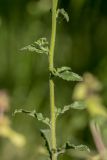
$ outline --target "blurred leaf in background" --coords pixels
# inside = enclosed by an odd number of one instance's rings
[[[15,146],[21,148],[19,147],[24,147],[26,143],[26,139],[25,139],[24,135],[22,135],[12,129],[10,125],[10,120],[8,116],[6,114],[7,111],[9,111],[10,103],[10,98],[8,94],[5,90],[1,90],[0,93],[0,140],[4,140],[4,138],[6,138],[10,140]]]

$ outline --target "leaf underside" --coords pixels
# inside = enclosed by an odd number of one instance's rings
[[[67,12],[62,8],[63,9],[58,9],[57,12],[57,18],[61,16],[63,16],[64,19],[68,22],[69,22],[69,17]]]
[[[68,150],[71,149],[81,151],[85,151],[90,152],[90,150],[87,146],[82,144],[80,145],[76,145],[69,143],[71,142],[67,142],[60,148],[58,148],[57,153],[58,155],[63,154]]]
[[[66,142],[62,147],[58,148],[56,152],[57,156],[61,155],[59,154],[64,154],[66,151],[71,149],[72,150],[83,151],[90,152],[90,148],[89,150],[88,146],[82,144],[80,145],[76,145],[69,143],[71,142]],[[52,158],[52,151],[50,141],[50,130],[40,130],[42,138],[44,139],[46,148],[47,148],[50,158],[51,160]]]
[[[82,101],[77,101],[69,105],[64,106],[63,109],[59,108],[56,108],[56,116],[58,116],[65,113],[67,111],[71,109],[82,110],[86,109],[86,106],[84,102]]]
[[[82,81],[83,80],[82,77],[77,74],[73,72],[72,72],[70,67],[62,67],[60,68],[54,69],[54,72],[53,70],[52,75],[55,75],[53,76],[58,77],[64,80],[69,81]]]
[[[48,42],[46,38],[40,38],[40,39],[29,45],[22,48],[21,51],[25,51],[37,53],[42,54],[47,54],[48,56],[49,51]]]
[[[45,142],[45,147],[46,147],[50,157],[51,160],[52,158],[52,154],[50,145],[48,141],[50,141],[47,139],[50,139],[50,130],[40,130],[41,136],[44,140]]]
[[[49,118],[45,117],[44,117],[42,113],[37,113],[34,109],[33,111],[29,111],[21,109],[17,109],[14,111],[14,115],[19,113],[23,113],[35,118],[37,118],[38,121],[40,121],[45,124],[49,126],[50,128],[50,122]]]

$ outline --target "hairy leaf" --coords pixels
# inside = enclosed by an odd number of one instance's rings
[[[70,149],[81,151],[86,151],[90,152],[90,150],[87,146],[82,144],[80,145],[76,145],[69,143],[71,142],[67,142],[60,148],[58,148],[57,152],[58,156],[60,154],[66,153],[65,152]]]
[[[57,68],[57,72],[62,73],[60,72],[71,71],[71,68],[66,66],[63,66],[65,67]]]
[[[42,113],[38,113],[34,110],[32,111],[28,111],[21,109],[17,110],[17,108],[14,112],[14,115],[20,113],[24,113],[30,116],[37,118],[38,121],[40,121],[45,124],[49,126],[50,128],[50,122],[49,118],[45,117],[44,117]]]
[[[50,130],[40,130],[41,135],[45,142],[45,145],[49,154],[50,158],[51,159],[52,159],[52,155],[51,148],[49,143],[50,139]]]
[[[67,81],[82,81],[83,80],[82,77],[77,74],[73,72],[72,72],[70,67],[62,67],[60,68],[54,69],[52,73],[52,75],[53,75]]]
[[[71,109],[75,109],[80,110],[86,109],[86,106],[84,102],[82,101],[77,101],[69,105],[64,106],[63,109],[59,108],[56,109],[56,116],[58,116],[65,113],[67,111]]]
[[[60,15],[63,16],[64,19],[68,22],[69,22],[69,17],[67,12],[62,8],[63,9],[58,9],[57,12],[57,17],[56,15],[57,19]]]
[[[37,53],[42,54],[44,53],[48,55],[49,51],[48,42],[46,38],[40,38],[40,39],[29,45],[22,48],[21,51],[27,50],[25,51],[33,52]]]

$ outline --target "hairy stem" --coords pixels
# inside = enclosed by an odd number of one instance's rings
[[[50,110],[51,114],[51,143],[52,147],[51,145],[52,149],[52,160],[57,160],[56,149],[57,151],[56,140],[56,125],[55,110],[55,103],[54,88],[54,82],[52,78],[50,77],[49,81],[50,93],[50,108],[51,112]],[[52,0],[52,27],[51,40],[50,45],[49,60],[49,70],[50,72],[53,71],[54,65],[54,53],[55,47],[56,31],[56,13],[58,0]]]

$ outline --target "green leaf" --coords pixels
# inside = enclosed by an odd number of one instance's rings
[[[35,116],[36,111],[35,110],[31,111],[29,111],[21,109],[16,109],[13,114],[14,115],[18,114],[19,113],[24,113],[32,117],[36,117]]]
[[[41,135],[45,142],[45,145],[49,154],[50,158],[51,160],[52,158],[52,154],[50,144],[49,145],[50,139],[50,130],[40,130]]]
[[[56,18],[58,18],[60,15],[63,16],[64,19],[68,22],[69,22],[69,17],[67,12],[62,8],[63,9],[59,9],[57,10],[57,14]]]
[[[49,51],[48,42],[46,38],[40,38],[40,39],[29,45],[22,48],[21,51],[27,51],[41,54],[45,54],[44,53],[48,55]]]
[[[64,80],[69,81],[82,81],[83,80],[82,77],[77,74],[73,72],[72,72],[70,67],[63,67],[55,69],[54,69],[52,73],[53,76],[58,77]]]
[[[62,72],[67,71],[71,71],[71,68],[66,66],[59,68],[57,68],[57,72],[61,73]]]
[[[49,118],[45,117],[44,117],[42,113],[38,113],[34,110],[32,111],[28,111],[21,109],[17,110],[17,108],[14,112],[14,115],[20,113],[24,113],[30,116],[37,118],[38,121],[40,121],[45,124],[49,126],[50,128],[50,122]]]
[[[67,111],[71,109],[75,109],[80,110],[86,109],[86,106],[84,102],[82,101],[77,101],[69,105],[64,106],[63,109],[59,108],[56,108],[56,117],[60,115],[65,113]]]
[[[76,145],[69,143],[71,142],[67,142],[60,148],[58,148],[57,152],[58,156],[60,154],[64,154],[67,150],[71,149],[81,151],[85,151],[90,152],[90,150],[87,146],[82,144],[80,145]]]

